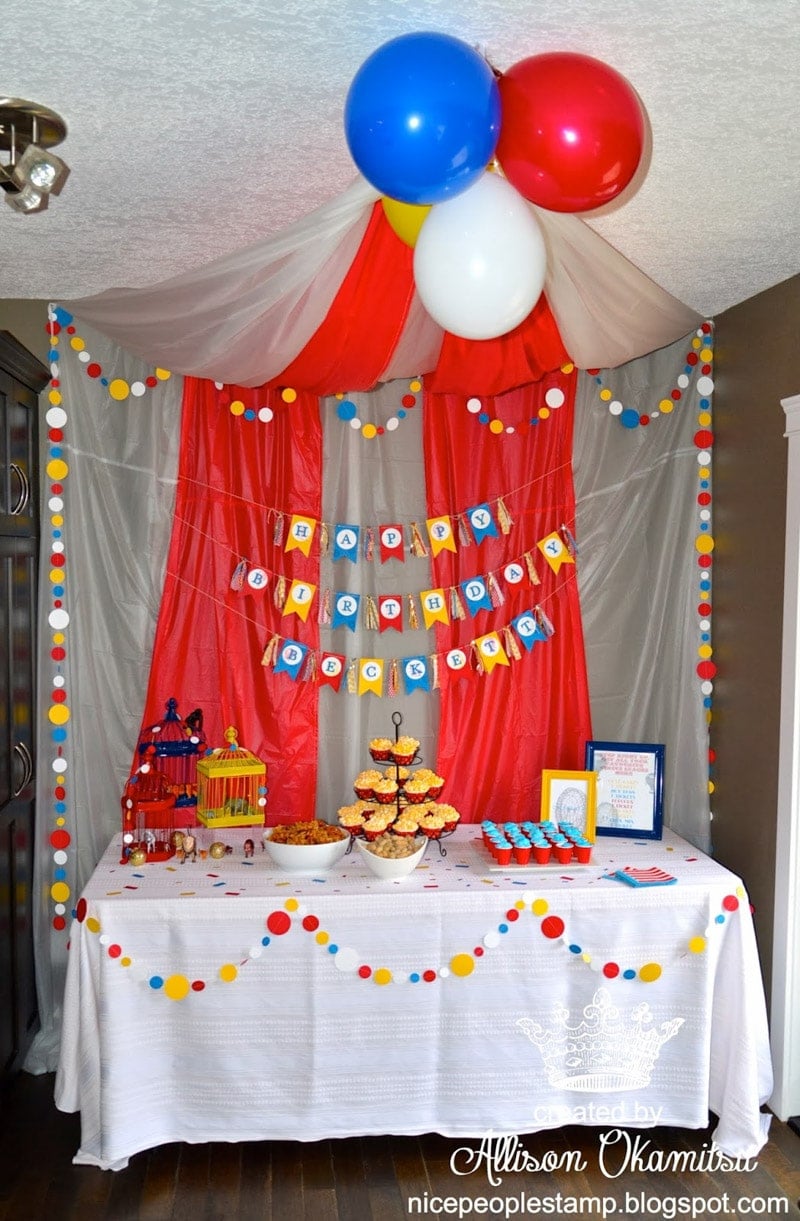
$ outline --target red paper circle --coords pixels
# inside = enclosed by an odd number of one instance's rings
[[[78,901],[76,908],[76,918],[78,922],[82,923],[85,919],[87,912],[87,902],[82,896]]]
[[[267,919],[266,924],[267,929],[274,935],[283,935],[291,928],[291,920],[286,912],[278,910],[271,913]]]
[[[563,920],[559,917],[555,916],[547,916],[542,922],[541,927],[541,931],[546,938],[553,939],[557,939],[563,934],[565,925]]]
[[[320,920],[315,916],[310,915],[303,917],[302,926],[307,932],[315,931],[319,926]]]
[[[52,832],[50,836],[50,843],[52,847],[58,850],[62,850],[67,848],[71,842],[70,834],[66,830],[58,829]],[[59,799],[63,799],[65,792],[61,789]]]
[[[737,910],[739,906],[739,899],[734,895],[726,895],[722,902],[723,909],[730,912]]]

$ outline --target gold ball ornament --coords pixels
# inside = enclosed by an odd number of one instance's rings
[[[224,843],[217,841],[210,845],[209,854],[213,859],[222,859],[226,855],[227,849]]]
[[[147,860],[147,854],[145,850],[140,848],[132,850],[129,856],[129,863],[133,866],[139,866],[145,864]]]

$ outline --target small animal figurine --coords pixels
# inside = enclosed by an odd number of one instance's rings
[[[191,855],[192,862],[197,860],[197,844],[196,837],[187,831],[184,833],[182,842],[183,860],[184,864]]]
[[[244,854],[245,858],[252,858],[254,854],[254,841],[249,838],[244,841]]]

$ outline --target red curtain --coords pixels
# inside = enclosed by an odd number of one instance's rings
[[[157,723],[169,698],[176,697],[182,716],[199,706],[204,713],[204,731],[210,747],[225,746],[225,728],[236,727],[239,743],[267,763],[269,819],[314,817],[317,746],[317,687],[313,682],[295,681],[260,664],[266,643],[274,633],[319,648],[316,599],[306,623],[282,614],[275,600],[279,576],[302,579],[318,586],[318,547],[313,545],[308,558],[299,550],[284,551],[288,521],[277,514],[301,513],[318,521],[321,515],[322,443],[318,398],[301,392],[289,411],[283,403],[269,423],[258,418],[257,411],[277,404],[277,392],[235,387],[216,388],[210,381],[185,379],[175,514],[142,725]],[[269,579],[263,593],[231,589],[231,577],[241,558],[266,571]],[[283,523],[283,541],[275,538]]]
[[[386,219],[381,203],[376,202],[360,247],[322,325],[297,357],[271,384],[303,388],[322,395],[371,389],[383,370],[387,368],[402,333],[414,293],[413,250],[398,238]],[[465,340],[445,332],[437,366],[426,378],[427,388],[443,393],[496,394],[540,379],[547,372],[559,369],[569,358],[544,293],[528,317],[512,331],[497,338],[478,341]]]
[[[490,424],[468,414],[462,397],[426,393],[423,419],[428,510],[431,518],[487,502],[497,516],[496,498],[502,497],[513,524],[509,533],[432,557],[433,587],[447,590],[477,574],[497,573],[505,604],[436,628],[442,693],[437,769],[447,780],[447,797],[469,822],[488,817],[501,821],[539,817],[542,769],[583,770],[584,742],[591,737],[590,709],[575,564],[564,564],[556,574],[537,547],[539,541],[565,525],[574,538],[575,504],[571,462],[576,374],[550,373],[538,383],[481,402],[485,414],[516,431],[490,432]],[[443,653],[502,627],[538,604],[555,627],[555,634],[526,651],[520,643],[520,658],[481,674],[474,668],[457,678],[443,663]],[[506,585],[501,576],[506,563],[532,554],[541,585],[520,588]],[[544,396],[550,388],[560,388],[566,397],[562,407],[549,411]]]

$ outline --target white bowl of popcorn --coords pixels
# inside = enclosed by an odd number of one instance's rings
[[[424,855],[429,841],[425,837],[413,838],[394,835],[390,832],[386,832],[373,841],[358,839],[354,841],[357,850],[368,869],[377,877],[384,880],[392,880],[401,879],[410,875],[420,863]]]

